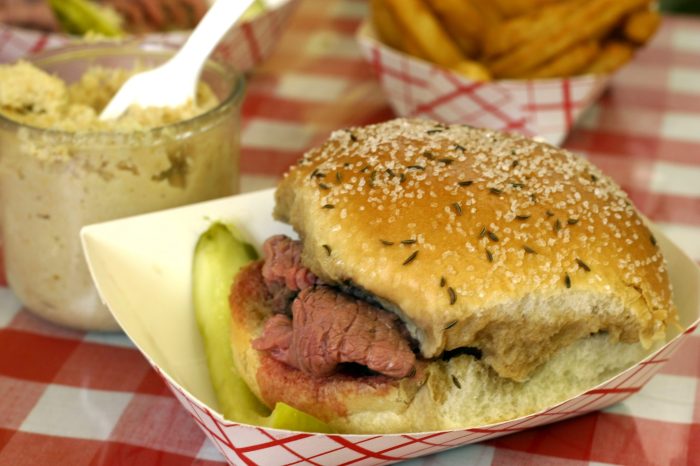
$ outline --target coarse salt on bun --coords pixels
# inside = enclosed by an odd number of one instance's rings
[[[637,362],[665,339],[666,326],[677,319],[664,260],[652,234],[619,186],[584,159],[551,145],[494,131],[421,120],[398,119],[384,123],[334,132],[328,141],[307,153],[287,174],[276,191],[275,217],[293,225],[303,245],[302,262],[325,283],[368,296],[401,317],[420,354],[415,371],[400,380],[380,375],[339,373],[316,378],[252,348],[252,341],[261,336],[265,320],[273,314],[257,262],[237,276],[231,293],[232,341],[236,366],[256,395],[271,407],[280,400],[318,417],[342,433],[378,433],[428,431],[484,425],[530,414],[583,392]]]

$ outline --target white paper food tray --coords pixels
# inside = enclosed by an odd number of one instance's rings
[[[266,190],[85,227],[81,233],[85,252],[100,294],[123,329],[167,383],[182,404],[231,464],[250,465],[308,464],[387,464],[512,433],[597,410],[618,402],[635,393],[660,369],[687,335],[697,327],[700,314],[700,268],[660,231],[652,226],[654,234],[667,259],[683,330],[657,352],[610,380],[576,397],[532,415],[502,423],[452,431],[386,435],[326,435],[277,430],[239,424],[224,420],[216,410],[216,399],[210,384],[204,354],[191,303],[191,269],[194,246],[200,234],[215,220],[232,222],[245,231],[258,248],[268,236],[279,233],[293,235],[291,228],[272,219],[273,190]]]

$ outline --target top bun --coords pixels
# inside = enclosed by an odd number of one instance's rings
[[[667,324],[676,318],[665,262],[651,232],[620,188],[586,160],[560,148],[514,135],[463,126],[447,126],[433,121],[398,119],[386,123],[334,132],[326,143],[308,152],[277,187],[275,217],[293,225],[304,245],[303,260],[308,267],[326,281],[352,286],[376,296],[383,306],[401,316],[425,358],[437,357],[445,351],[468,346],[480,350],[484,361],[501,376],[522,381],[561,348],[594,333],[607,332],[614,341],[641,342],[646,347],[664,338]]]

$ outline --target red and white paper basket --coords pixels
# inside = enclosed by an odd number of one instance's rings
[[[388,47],[379,40],[371,24],[366,20],[357,31],[357,38],[366,59],[374,69],[395,112],[400,116],[425,117],[452,124],[457,123],[508,131],[516,131],[531,137],[538,136],[559,146],[583,111],[599,98],[610,80],[610,75],[587,75],[564,78],[529,80],[504,80],[488,82],[476,82],[462,75]]]
[[[502,423],[449,431],[385,435],[330,435],[277,430],[226,421],[216,410],[216,401],[209,379],[204,355],[191,304],[191,269],[194,246],[200,234],[216,219],[231,222],[242,228],[258,246],[271,234],[293,234],[290,227],[272,220],[273,191],[267,190],[85,227],[82,232],[83,246],[98,290],[121,326],[171,388],[177,398],[231,464],[272,466],[286,464],[345,465],[366,465],[387,464],[481,441],[579,415],[614,404],[637,392],[672,355],[687,335],[697,327],[700,314],[700,269],[658,229],[651,227],[668,263],[681,325],[669,343],[647,358],[612,379],[573,398],[529,416]]]
[[[261,14],[237,24],[228,32],[216,49],[213,56],[217,59],[231,64],[240,71],[248,71],[266,59],[272,52],[298,0],[277,0]],[[82,40],[76,37],[64,34],[43,32],[0,24],[0,63],[11,63],[25,56]],[[152,44],[178,47],[190,36],[188,31],[164,32],[124,38],[125,40],[136,39]]]

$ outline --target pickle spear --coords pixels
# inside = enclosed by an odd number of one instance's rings
[[[242,16],[240,20],[250,20],[264,12],[266,8],[265,2],[261,0],[255,0]]]
[[[231,322],[228,298],[231,285],[236,274],[243,266],[257,258],[257,253],[251,245],[243,240],[241,235],[233,226],[215,222],[208,230],[201,235],[195,248],[193,263],[193,301],[196,320],[204,345],[211,380],[221,411],[225,418],[237,422],[282,429],[312,432],[331,432],[330,428],[317,419],[284,403],[278,403],[272,412],[252,393],[234,366],[230,340],[231,336],[230,329]]]
[[[49,0],[49,4],[54,14],[62,29],[70,34],[81,35],[91,32],[108,37],[118,37],[125,34],[121,27],[121,18],[116,11],[88,0]]]

